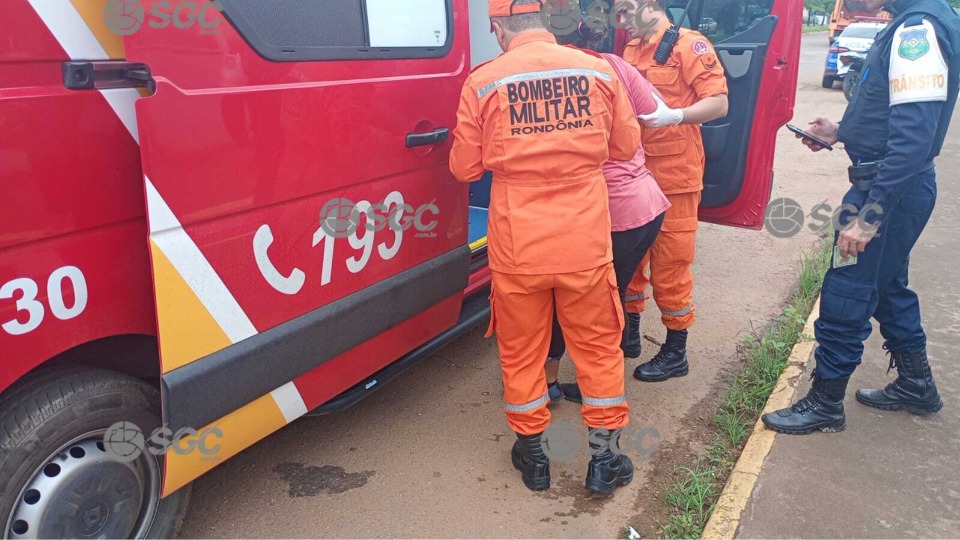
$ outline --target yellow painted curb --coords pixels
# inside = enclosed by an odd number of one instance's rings
[[[758,419],[741,455],[738,460],[727,482],[701,537],[710,540],[726,540],[735,538],[740,522],[742,513],[748,502],[758,479],[765,459],[773,445],[776,433],[766,429]],[[800,341],[794,346],[786,369],[780,377],[766,404],[763,414],[791,406],[797,386],[814,349],[815,341],[811,339],[814,333],[813,324],[819,312],[819,298],[814,306],[802,332]]]

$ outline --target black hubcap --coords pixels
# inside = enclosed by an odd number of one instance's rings
[[[141,538],[145,536],[153,522],[159,502],[160,481],[159,466],[155,457],[146,453],[130,463],[120,462],[105,450],[100,433],[87,435],[65,446],[47,460],[27,483],[14,507],[3,536],[12,539],[47,538]]]

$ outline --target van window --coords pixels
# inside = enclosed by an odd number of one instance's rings
[[[285,0],[281,2],[258,0],[220,0],[224,14],[248,43],[262,56],[273,61],[346,60],[394,58],[398,59],[443,57],[450,51],[453,38],[452,0]]]
[[[773,5],[773,0],[703,0],[698,30],[714,43],[718,43],[749,28],[756,20],[770,15]]]

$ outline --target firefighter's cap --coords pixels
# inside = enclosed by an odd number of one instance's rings
[[[489,0],[489,17],[508,17],[514,15],[536,13],[541,12],[542,0],[526,4],[518,5],[518,0]]]

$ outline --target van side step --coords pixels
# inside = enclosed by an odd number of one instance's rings
[[[478,291],[463,302],[459,317],[455,325],[365,380],[308,413],[308,417],[335,413],[349,408],[408,370],[425,358],[433,354],[482,322],[490,313],[489,298],[490,287]]]

